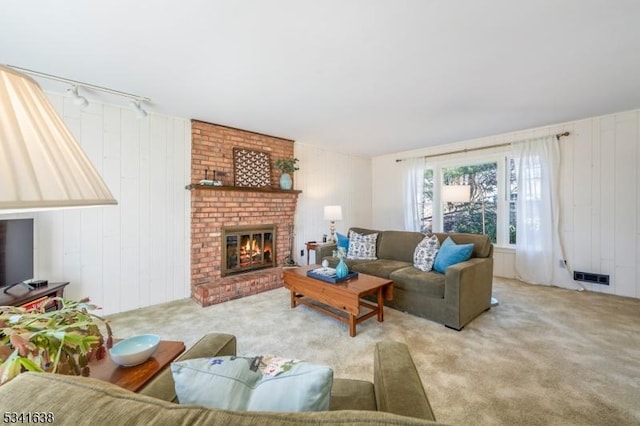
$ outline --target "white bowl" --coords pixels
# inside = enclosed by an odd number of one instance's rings
[[[160,341],[159,336],[151,334],[144,334],[131,337],[123,340],[115,344],[109,351],[111,359],[117,364],[123,366],[132,366],[140,364],[146,361],[155,351]]]

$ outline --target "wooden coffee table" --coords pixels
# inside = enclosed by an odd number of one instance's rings
[[[93,361],[89,363],[90,377],[110,382],[129,390],[136,392],[139,390],[165,368],[186,349],[183,341],[160,341],[159,345],[155,352],[148,360],[141,364],[130,367],[122,367],[112,361],[108,353],[106,358],[98,361]]]
[[[349,325],[349,333],[352,338],[356,335],[356,324],[377,315],[378,321],[383,323],[384,317],[384,299],[391,300],[393,296],[393,281],[361,273],[356,278],[334,284],[306,276],[307,271],[321,267],[317,265],[310,265],[297,268],[288,269],[284,270],[284,286],[291,291],[291,307],[295,308],[298,304],[304,304]],[[377,306],[361,299],[367,295],[377,295]],[[360,308],[365,307],[371,311],[361,315]]]

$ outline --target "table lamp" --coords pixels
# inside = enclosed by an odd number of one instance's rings
[[[330,221],[330,237],[328,242],[336,242],[335,233],[335,221],[342,220],[342,207],[339,205],[329,205],[324,207],[324,220]]]

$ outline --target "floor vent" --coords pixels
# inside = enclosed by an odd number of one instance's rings
[[[600,274],[584,272],[574,271],[573,280],[603,285],[609,285],[609,275]]]

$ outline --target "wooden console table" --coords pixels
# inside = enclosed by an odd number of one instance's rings
[[[30,291],[22,286],[16,286],[8,290],[8,292],[0,291],[0,306],[22,306],[28,303],[44,297],[63,297],[64,289],[70,282],[51,282],[46,286],[36,288]]]

